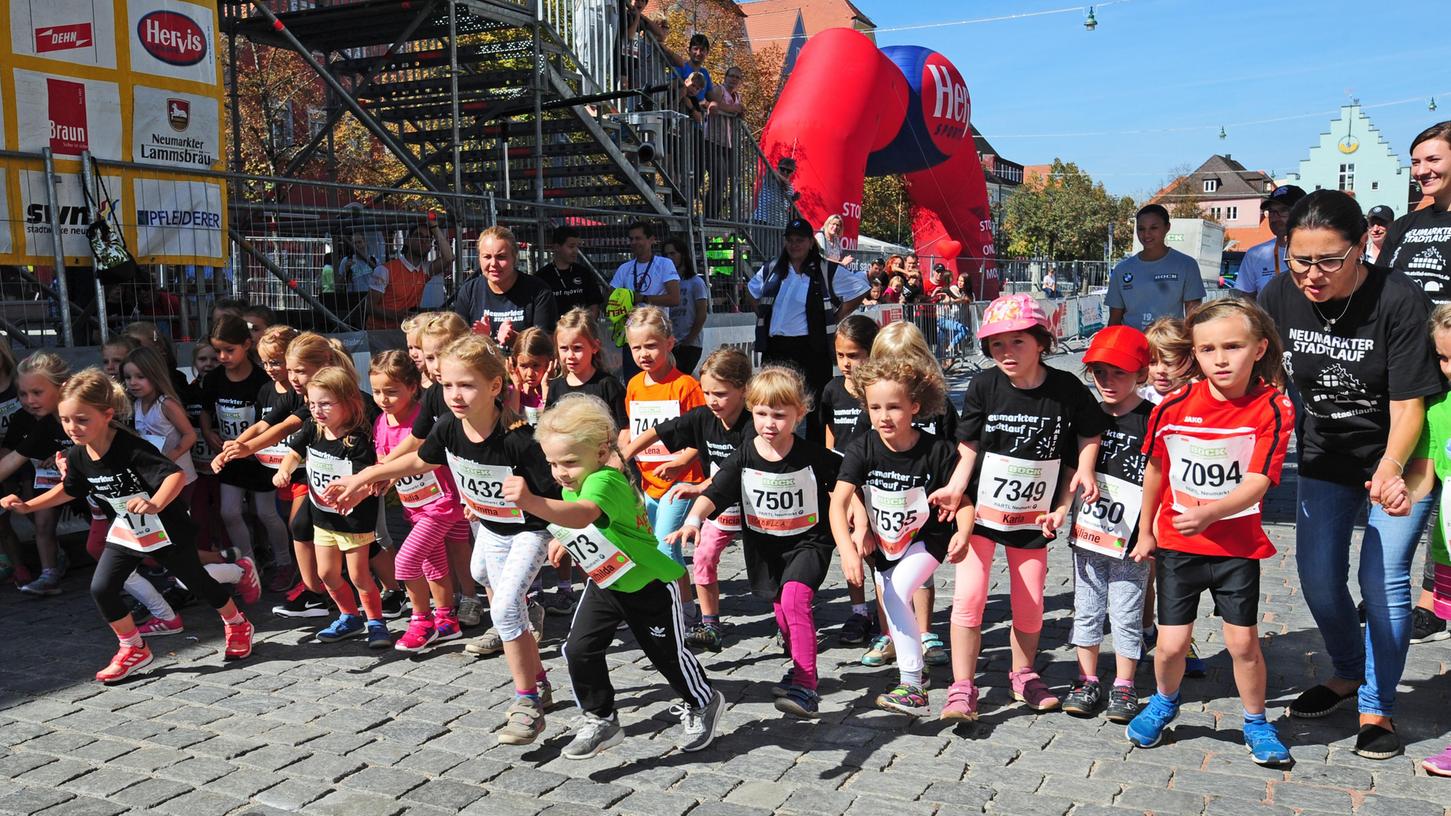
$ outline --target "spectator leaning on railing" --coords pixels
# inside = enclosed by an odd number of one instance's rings
[[[420,307],[429,278],[443,275],[451,268],[454,258],[450,243],[438,226],[435,215],[430,213],[427,222],[415,225],[409,232],[400,254],[382,266],[373,270],[370,282],[368,329],[396,329],[401,320]],[[434,259],[429,260],[430,250],[436,248]]]

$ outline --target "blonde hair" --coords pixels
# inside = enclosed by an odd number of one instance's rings
[[[366,429],[368,423],[363,404],[361,390],[358,386],[356,375],[352,370],[334,366],[328,366],[315,373],[309,381],[306,388],[317,388],[323,390],[333,396],[347,412],[348,420],[344,427],[342,436],[344,444],[351,447],[354,443],[352,436],[360,430]],[[322,424],[318,422],[318,430],[322,431]]]
[[[485,239],[489,238],[502,241],[509,247],[511,260],[517,262],[519,251],[517,238],[510,228],[498,225],[494,225],[480,232],[477,241],[480,246]]]
[[[597,370],[604,370],[603,345],[598,334],[594,320],[589,311],[581,307],[575,307],[561,316],[556,325],[555,339],[557,343],[559,334],[564,331],[572,331],[580,334],[591,344],[596,348],[591,360],[592,366]],[[564,368],[560,362],[560,369]]]
[[[164,358],[158,350],[144,346],[129,353],[123,362],[123,379],[124,377],[124,366],[128,364],[135,366],[141,376],[149,381],[159,397],[166,397],[180,404],[180,398],[171,380],[169,369]]]
[[[811,403],[802,374],[796,368],[780,365],[771,365],[762,369],[752,377],[746,388],[745,399],[749,406],[762,405],[772,408],[794,407],[805,413],[811,411]]]
[[[320,369],[330,367],[340,368],[350,374],[355,387],[358,383],[357,373],[351,357],[339,341],[313,332],[302,332],[289,343],[286,350],[286,358],[289,363],[295,361]]]
[[[1435,307],[1429,320],[1429,328],[1433,336],[1438,331],[1451,331],[1451,304],[1444,303]]]
[[[507,431],[526,423],[508,404],[503,398],[505,391],[510,383],[507,366],[496,344],[487,336],[470,334],[453,341],[440,353],[440,359],[452,359],[473,370],[487,380],[500,379],[502,384],[500,394],[500,422]]]
[[[854,389],[866,407],[866,387],[881,382],[892,382],[900,384],[906,389],[909,399],[920,406],[917,416],[927,418],[942,415],[947,407],[947,393],[945,381],[935,362],[929,368],[913,356],[898,359],[874,357],[870,360],[853,368],[851,376]]]
[[[1240,317],[1246,321],[1254,340],[1266,340],[1266,350],[1262,357],[1254,363],[1251,375],[1278,389],[1285,386],[1285,375],[1283,363],[1283,345],[1272,317],[1255,302],[1245,298],[1231,297],[1204,302],[1185,317],[1184,326],[1191,339],[1194,328],[1216,319]],[[1191,370],[1195,376],[1203,376],[1196,357],[1191,357]],[[1252,378],[1251,387],[1255,384]]]
[[[461,316],[453,312],[435,312],[421,317],[417,327],[418,337],[442,337],[444,345],[469,334],[469,326]]]
[[[875,360],[895,360],[909,357],[918,360],[923,367],[934,369],[939,377],[942,377],[940,366],[919,328],[910,322],[895,322],[881,328],[872,342],[869,358]]]
[[[1156,319],[1143,330],[1149,346],[1151,360],[1158,360],[1173,367],[1189,363],[1192,359],[1192,343],[1184,321],[1178,318],[1165,316]]]
[[[671,322],[666,311],[660,307],[652,305],[642,305],[634,309],[628,317],[625,325],[627,333],[630,329],[641,328],[648,329],[661,339],[673,339]]]
[[[257,347],[260,357],[263,353],[263,349],[274,349],[285,357],[289,346],[301,333],[296,329],[286,325],[278,324],[270,326],[264,330],[257,343]]]
[[[125,391],[120,384],[110,378],[101,368],[92,366],[80,371],[67,379],[61,389],[61,400],[74,399],[83,404],[101,411],[110,410],[119,418],[128,415],[129,401]]]
[[[58,388],[63,387],[70,375],[70,369],[68,363],[62,358],[54,353],[41,351],[33,353],[19,363],[16,370],[17,376],[26,375],[41,375]]]
[[[535,440],[562,439],[577,445],[593,448],[605,446],[623,461],[618,445],[618,430],[610,409],[601,398],[589,394],[577,393],[566,395],[542,414],[535,430]],[[639,495],[639,471],[635,468],[626,468],[626,477]]]
[[[708,356],[700,366],[697,380],[709,375],[738,389],[744,389],[750,381],[752,374],[752,365],[749,357],[739,349],[728,347],[720,347]]]

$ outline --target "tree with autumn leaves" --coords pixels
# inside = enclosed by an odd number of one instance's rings
[[[1067,260],[1103,260],[1109,225],[1113,224],[1113,257],[1117,258],[1128,252],[1132,245],[1135,203],[1130,196],[1114,197],[1074,163],[1055,158],[1048,173],[1029,176],[1004,204],[1003,223],[1004,236],[999,243],[1001,257],[1049,258]]]

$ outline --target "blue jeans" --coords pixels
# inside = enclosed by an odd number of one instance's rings
[[[1397,686],[1404,669],[1410,637],[1412,600],[1409,579],[1411,561],[1435,500],[1434,494],[1415,504],[1407,517],[1390,517],[1377,505],[1371,505],[1356,575],[1366,607],[1366,623],[1362,634],[1355,603],[1348,588],[1350,543],[1357,516],[1367,503],[1368,493],[1364,489],[1299,476],[1298,483],[1296,561],[1301,588],[1332,660],[1335,678],[1363,682],[1359,690],[1358,708],[1361,713],[1390,717],[1393,713]]]
[[[667,544],[665,540],[668,535],[680,529],[694,501],[694,497],[677,500],[671,492],[659,499],[645,495],[646,510],[652,527],[656,535],[660,551],[668,556],[683,567],[685,563],[682,547],[678,544]]]

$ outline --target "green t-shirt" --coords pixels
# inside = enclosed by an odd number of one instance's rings
[[[561,492],[563,500],[570,503],[584,498],[598,506],[603,513],[592,525],[605,539],[633,562],[633,566],[617,578],[608,588],[624,592],[636,592],[655,580],[673,583],[685,574],[684,569],[659,549],[659,544],[651,529],[643,500],[620,471],[606,467],[586,476],[579,493],[566,489]]]
[[[1433,526],[1432,543],[1430,553],[1435,563],[1451,566],[1451,550],[1448,546],[1447,524],[1451,524],[1451,488],[1446,483],[1451,480],[1451,400],[1446,393],[1428,400],[1425,422],[1420,440],[1411,455],[1410,459],[1428,459],[1432,462],[1436,476],[1442,483],[1439,512],[1439,516]]]

